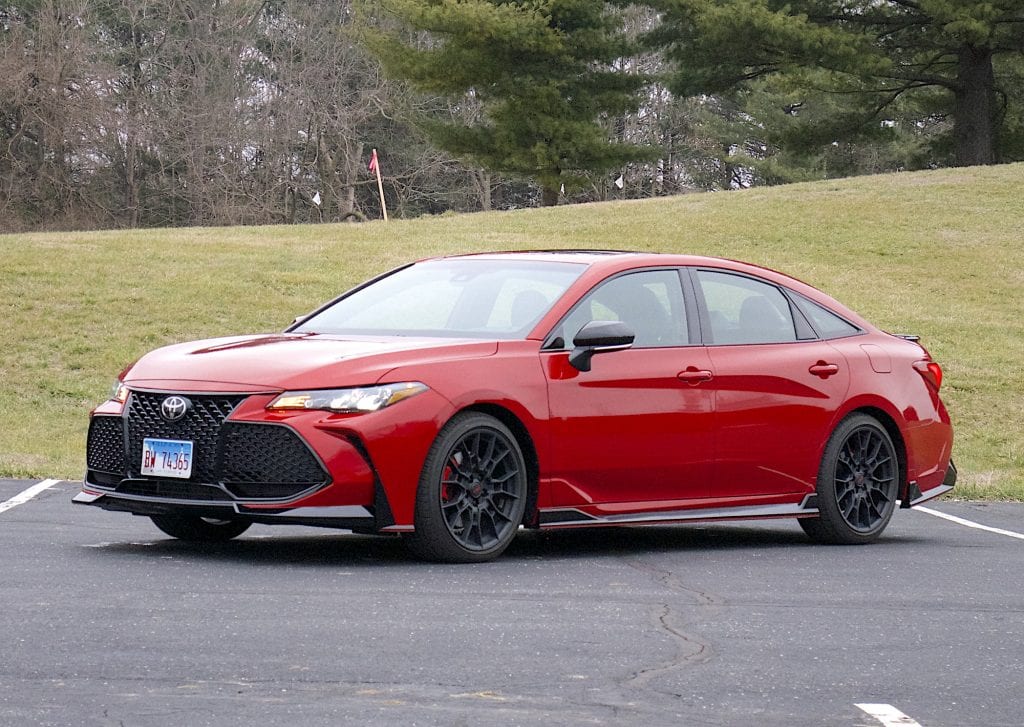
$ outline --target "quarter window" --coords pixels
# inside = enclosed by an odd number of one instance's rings
[[[744,276],[701,270],[697,274],[708,313],[712,337],[711,343],[723,345],[791,342],[797,340],[793,316],[787,299],[780,289],[773,285]]]
[[[798,295],[793,295],[794,300],[798,308],[811,322],[814,328],[821,338],[830,339],[859,334],[860,329],[822,306]]]

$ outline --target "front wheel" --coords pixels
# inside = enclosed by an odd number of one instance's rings
[[[429,560],[448,562],[481,562],[495,558],[503,552],[515,537],[524,516],[528,489],[528,473],[520,446],[512,432],[497,419],[485,414],[473,412],[456,416],[440,431],[426,458],[418,487],[415,515],[415,531],[406,537],[407,544],[416,555]]]
[[[839,544],[860,544],[876,540],[886,527],[893,513],[898,492],[900,470],[895,448],[889,434],[876,419],[865,414],[853,414],[842,421],[830,437],[822,458],[817,481],[819,517],[800,519],[799,524],[811,538],[819,542]]]
[[[150,517],[156,527],[166,534],[185,541],[198,542],[223,542],[233,539],[248,529],[252,523],[241,521],[223,520],[186,515],[154,515]]]

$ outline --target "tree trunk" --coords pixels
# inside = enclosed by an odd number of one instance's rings
[[[339,203],[339,219],[344,221],[362,217],[356,212],[356,199],[355,192],[362,161],[364,146],[363,142],[352,142],[349,146],[349,156],[344,162],[344,193]]]
[[[285,185],[283,202],[284,208],[284,222],[287,224],[292,224],[295,222],[296,202],[296,195],[295,190],[290,183]]]
[[[728,161],[733,147],[731,143],[727,142],[722,145],[723,152],[722,161],[722,174],[721,183],[723,191],[731,191],[735,170],[733,165]]]
[[[996,164],[996,100],[992,50],[975,48],[965,44],[959,51],[957,86],[955,91],[954,128],[955,162],[957,166]]]
[[[140,195],[138,173],[138,156],[136,142],[134,133],[129,132],[126,137],[125,144],[125,205],[128,212],[128,226],[133,229],[139,227],[140,217]]]
[[[545,185],[542,188],[542,206],[546,207],[551,206],[557,206],[560,193],[560,189],[556,187],[552,187]]]
[[[332,217],[334,206],[334,185],[337,169],[337,162],[335,156],[331,151],[325,138],[325,129],[318,129],[317,151],[317,169],[320,185],[323,192],[321,196],[321,203],[318,207],[319,216],[321,220],[333,221]]]
[[[491,174],[485,169],[470,169],[470,175],[476,191],[481,211],[492,211],[491,181]]]

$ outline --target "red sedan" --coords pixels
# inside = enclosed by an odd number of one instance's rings
[[[749,518],[795,517],[815,541],[863,544],[879,537],[897,506],[910,507],[948,491],[955,483],[950,419],[939,396],[943,370],[914,338],[886,334],[822,292],[787,276],[748,264],[702,257],[591,251],[474,254],[421,261],[377,277],[318,309],[280,334],[233,337],[173,345],[149,353],[122,373],[109,400],[92,411],[88,437],[86,478],[74,502],[147,516],[165,533],[187,540],[223,540],[237,536],[254,522],[304,524],[401,535],[419,556],[442,561],[483,561],[500,555],[521,528],[554,528]]]

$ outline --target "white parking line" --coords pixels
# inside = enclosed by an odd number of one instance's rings
[[[860,703],[855,705],[863,711],[877,720],[886,727],[922,727],[919,723],[889,704],[880,704]]]
[[[9,500],[0,503],[0,514],[17,506],[27,502],[39,494],[62,481],[58,479],[46,479],[28,488]]]
[[[956,523],[964,526],[1014,538],[1024,540],[1024,533],[1017,532],[988,526],[922,506],[916,506],[915,510]]]

